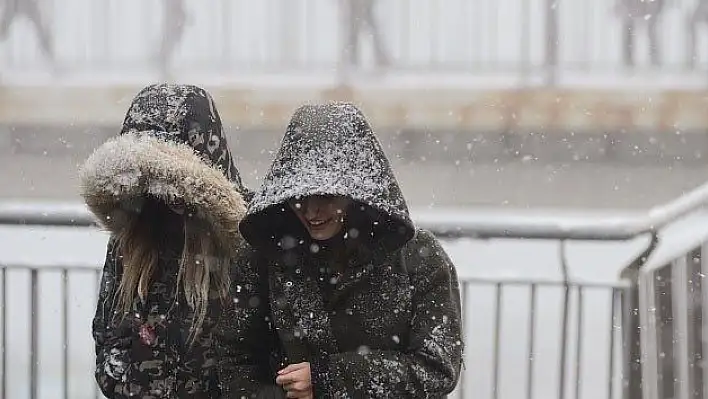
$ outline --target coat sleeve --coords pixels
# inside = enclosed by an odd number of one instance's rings
[[[313,382],[317,397],[329,397],[324,393],[343,393],[356,397],[440,397],[453,391],[459,378],[463,349],[460,298],[457,275],[453,264],[438,241],[430,232],[420,230],[403,251],[413,290],[412,306],[413,310],[408,346],[405,351],[387,351],[347,352],[315,357],[316,361],[311,366]]]
[[[258,398],[284,398],[284,391],[274,384],[275,377],[271,377],[268,362],[268,349],[264,344],[268,338],[267,331],[259,329],[243,329],[244,336],[224,343],[220,345],[218,354],[220,358],[218,375],[223,399]],[[253,313],[249,313],[247,309],[240,308],[228,316],[243,317],[240,321],[255,317]],[[246,335],[260,335],[263,343],[258,343]]]
[[[219,360],[219,379],[224,399],[257,398],[270,399],[285,398],[285,391],[275,384],[275,367],[273,363],[277,360],[279,343],[270,315],[268,303],[267,276],[258,272],[253,255],[240,261],[232,278],[232,303],[225,312],[220,340],[217,344]]]
[[[125,391],[128,371],[130,367],[129,352],[132,340],[130,330],[123,327],[116,327],[111,321],[114,315],[113,306],[114,297],[119,283],[120,275],[120,262],[115,253],[116,245],[112,238],[109,242],[105,263],[102,272],[95,315],[92,324],[92,334],[95,342],[96,362],[95,377],[102,394],[110,399],[125,397],[120,393]]]

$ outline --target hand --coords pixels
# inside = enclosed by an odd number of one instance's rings
[[[276,384],[280,385],[287,393],[287,398],[298,398],[311,399],[314,397],[312,389],[310,363],[304,362],[305,363],[292,364],[280,370],[276,379]]]

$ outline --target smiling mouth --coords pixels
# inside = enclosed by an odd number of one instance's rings
[[[308,221],[309,226],[312,228],[317,229],[327,225],[331,220],[332,219],[326,219],[324,220],[312,220]]]

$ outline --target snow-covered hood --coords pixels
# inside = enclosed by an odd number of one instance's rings
[[[293,220],[287,215],[293,213],[285,203],[292,198],[314,195],[335,195],[348,197],[357,203],[358,207],[378,232],[377,241],[384,241],[388,249],[399,248],[412,237],[414,230],[406,202],[385,153],[362,112],[354,105],[347,103],[331,103],[324,105],[305,105],[296,110],[287,128],[279,150],[260,188],[255,194],[240,228],[245,239],[255,246],[281,239],[278,235],[287,232],[277,231],[283,220]]]

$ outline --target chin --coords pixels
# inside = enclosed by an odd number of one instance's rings
[[[336,233],[328,232],[312,232],[311,230],[310,234],[313,239],[321,241],[329,240],[330,238],[334,237]]]
[[[321,241],[325,241],[332,237],[332,236],[325,234],[311,234],[311,237],[316,240]]]

